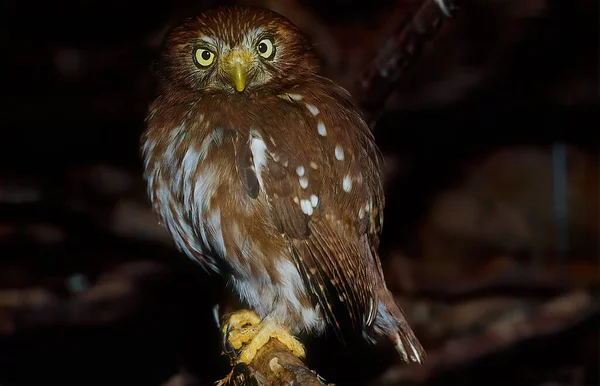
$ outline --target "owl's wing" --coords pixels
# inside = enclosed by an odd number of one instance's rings
[[[294,239],[290,240],[294,250],[296,262],[307,285],[311,290],[329,322],[340,338],[347,335],[343,332],[348,328],[354,331],[363,331],[373,320],[377,311],[376,283],[374,279],[374,268],[369,262],[370,257],[365,245],[355,240],[349,240],[346,235],[326,220],[320,219],[310,219],[308,223],[310,234],[305,240]]]
[[[377,311],[377,294],[378,266],[372,250],[380,227],[379,217],[374,218],[365,206],[365,199],[371,207],[379,209],[382,204],[380,181],[364,181],[361,188],[357,182],[352,195],[342,191],[342,179],[347,170],[335,170],[334,147],[330,159],[312,153],[318,162],[310,162],[308,158],[296,149],[286,148],[261,132],[251,132],[247,140],[237,144],[238,171],[248,194],[255,198],[259,190],[264,191],[275,226],[288,241],[297,267],[329,324],[339,336],[346,335],[341,331],[349,328],[355,331],[361,331],[373,321]],[[352,162],[365,162],[365,153],[359,157],[347,148],[346,163],[338,163],[347,167]],[[330,178],[340,179],[334,187],[330,183]],[[375,210],[375,215],[380,216],[380,211]],[[373,191],[369,191],[370,185],[374,186]]]

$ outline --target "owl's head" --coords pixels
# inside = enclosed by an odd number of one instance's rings
[[[232,93],[242,93],[263,88],[285,87],[309,76],[317,70],[316,61],[311,49],[312,47],[305,35],[286,18],[276,13],[265,9],[250,7],[231,6],[210,10],[198,16],[186,19],[172,30],[167,36],[159,67],[163,80],[173,86],[196,90],[205,90]]]

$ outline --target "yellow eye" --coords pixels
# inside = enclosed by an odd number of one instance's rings
[[[257,46],[257,50],[260,55],[264,58],[268,59],[272,59],[275,53],[275,48],[272,41],[269,39],[265,38],[260,41]]]
[[[196,64],[202,67],[206,67],[212,64],[214,61],[215,56],[214,53],[204,48],[197,48],[194,56]]]

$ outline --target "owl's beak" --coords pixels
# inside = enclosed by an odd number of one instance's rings
[[[235,50],[230,53],[226,59],[227,71],[231,77],[233,81],[235,87],[238,92],[241,92],[245,90],[247,83],[247,76],[252,62],[252,58],[251,54],[243,50]]]
[[[231,75],[234,82],[235,87],[238,92],[244,91],[246,84],[247,74],[247,70],[246,66],[245,66],[240,63],[235,63],[231,69]]]

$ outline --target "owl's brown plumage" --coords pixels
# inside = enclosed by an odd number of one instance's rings
[[[142,142],[146,177],[151,202],[179,249],[204,266],[225,276],[241,299],[262,317],[269,317],[296,333],[319,333],[329,326],[340,335],[358,332],[371,342],[387,335],[393,341],[406,361],[421,362],[425,354],[385,284],[377,252],[383,218],[382,159],[372,135],[347,91],[330,80],[318,75],[316,63],[307,38],[284,17],[267,10],[243,7],[224,7],[187,19],[168,34],[158,68],[158,95],[151,105]]]

